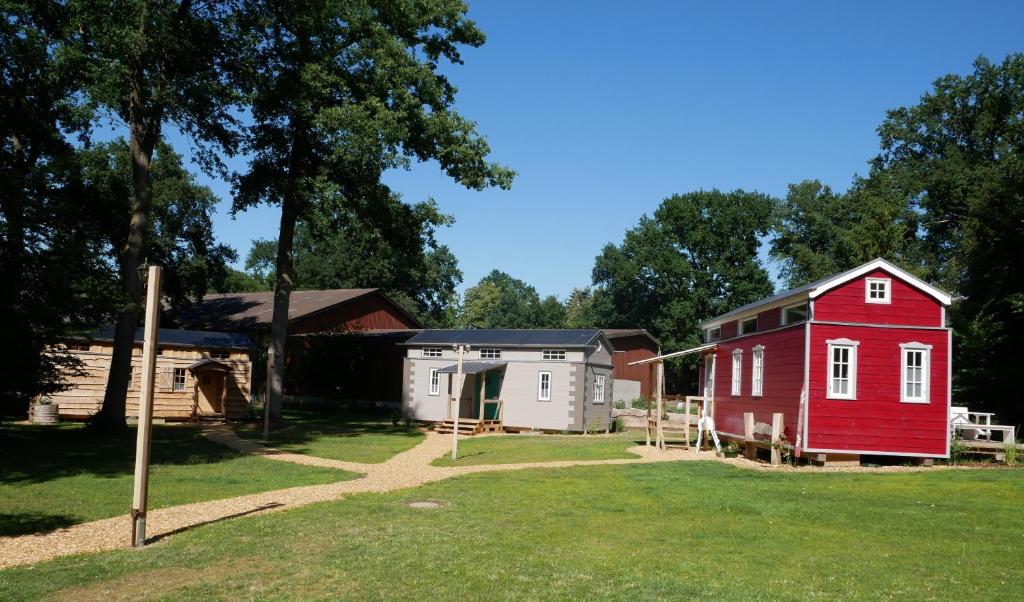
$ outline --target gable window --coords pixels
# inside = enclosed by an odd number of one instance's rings
[[[805,302],[797,305],[787,307],[782,310],[782,324],[790,324],[808,320],[809,310],[808,303]]]
[[[551,372],[545,371],[538,372],[538,401],[551,401]]]
[[[594,399],[594,403],[601,404],[599,403],[604,403],[605,397],[605,375],[596,375],[595,378]]]
[[[500,349],[492,348],[482,348],[480,351],[480,357],[483,359],[501,359],[502,354]]]
[[[887,278],[866,278],[866,288],[865,286],[866,296],[865,301],[868,303],[883,304],[887,304],[891,303],[891,280]]]
[[[900,345],[901,349],[901,402],[910,403],[929,403],[930,345],[913,342]]]
[[[858,342],[847,339],[827,340],[828,358],[828,370],[827,397],[833,399],[856,399],[857,363],[857,350]]]
[[[763,396],[763,377],[764,355],[764,346],[760,345],[753,348],[752,359],[751,396]]]
[[[440,379],[439,370],[436,368],[431,368],[429,371],[429,395],[435,396],[439,394],[439,390]]]
[[[721,336],[721,327],[715,327],[713,328],[705,329],[705,342],[715,342],[720,340]]]
[[[208,356],[212,359],[228,359],[230,354],[226,351],[211,351]]]
[[[731,395],[736,396],[741,395],[742,369],[742,350],[736,348],[732,353]]]
[[[176,391],[180,391],[185,389],[186,377],[186,370],[183,368],[174,368],[173,373],[172,388]]]
[[[422,357],[442,357],[442,349],[438,347],[427,347],[422,349]]]
[[[564,360],[566,357],[566,351],[563,349],[543,349],[542,352],[542,360]]]
[[[745,319],[740,321],[739,328],[739,333],[740,335],[752,333],[757,331],[758,323],[757,317]]]

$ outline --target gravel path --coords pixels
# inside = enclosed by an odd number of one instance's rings
[[[388,492],[471,473],[597,465],[613,465],[676,461],[715,460],[741,467],[768,470],[794,470],[789,467],[770,467],[741,458],[729,459],[716,458],[713,452],[694,452],[675,449],[660,451],[653,447],[638,446],[628,450],[640,457],[633,459],[541,462],[453,467],[436,467],[429,464],[450,450],[450,436],[429,432],[422,443],[380,464],[354,463],[284,452],[241,439],[228,426],[207,427],[204,432],[209,439],[235,449],[272,460],[347,470],[365,474],[361,478],[329,484],[289,488],[225,499],[206,501],[153,510],[148,513],[147,533],[151,542],[193,527],[235,517],[272,512],[341,498],[348,494],[363,492]],[[0,568],[29,564],[67,555],[129,547],[131,523],[129,514],[86,523],[46,533],[0,538]],[[815,469],[819,471],[908,471],[916,468],[888,467],[884,469]]]

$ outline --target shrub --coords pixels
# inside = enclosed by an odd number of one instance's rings
[[[620,417],[616,417],[612,423],[612,431],[617,433],[626,431],[624,420]]]
[[[954,465],[963,462],[967,457],[969,449],[961,437],[957,436],[951,439],[950,444],[950,457],[949,462]]]
[[[1004,445],[1004,461],[1008,466],[1012,466],[1016,464],[1018,460],[1018,453],[1017,442],[1014,440],[1009,440]]]
[[[599,434],[605,430],[604,421],[603,417],[598,417],[593,419],[592,419],[585,429],[588,434]]]
[[[626,407],[626,402],[622,400],[618,400],[613,402],[613,406],[611,406],[615,409],[625,409]]]
[[[649,402],[646,398],[642,397],[638,397],[630,402],[630,406],[635,409],[639,409],[646,410],[649,406]]]

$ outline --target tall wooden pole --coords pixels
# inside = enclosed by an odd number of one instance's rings
[[[458,360],[457,377],[456,381],[457,387],[457,392],[454,403],[454,420],[452,438],[452,449],[451,456],[453,463],[457,458],[458,431],[459,429],[459,416],[461,408],[461,398],[463,387],[463,364],[465,352],[468,347],[461,345],[457,346]]]
[[[142,363],[142,370],[137,435],[136,456],[132,514],[132,546],[141,547],[145,545],[145,533],[148,496],[149,463],[150,455],[153,400],[160,305],[160,289],[162,268],[158,266],[150,266],[148,275]]]
[[[656,447],[664,450],[665,446],[662,419],[664,412],[663,398],[664,374],[663,360],[659,360],[656,365],[656,390],[657,412]]]
[[[270,414],[271,404],[270,406],[271,392],[270,373],[273,369],[273,359],[274,355],[273,346],[268,347],[267,366],[267,377],[265,389],[265,396],[263,412],[263,442],[269,442]]]

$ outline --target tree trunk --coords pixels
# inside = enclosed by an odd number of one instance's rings
[[[150,164],[161,120],[161,112],[158,108],[154,115],[146,119],[143,112],[143,75],[141,69],[136,71],[130,98],[132,121],[130,129],[130,153],[133,183],[133,195],[132,214],[127,241],[120,257],[120,270],[125,308],[118,316],[115,328],[112,356],[102,408],[92,419],[94,425],[109,430],[120,430],[126,427],[126,399],[135,331],[138,321],[140,304],[142,300],[143,288],[139,270],[146,230],[150,215],[153,192],[150,174]]]
[[[276,421],[280,419],[283,393],[283,378],[288,330],[288,317],[290,298],[295,282],[293,247],[294,233],[298,214],[297,203],[292,194],[286,194],[282,204],[282,210],[279,233],[276,263],[276,278],[270,343],[269,352],[272,357],[271,368],[268,375],[269,397],[267,401],[271,418]]]

